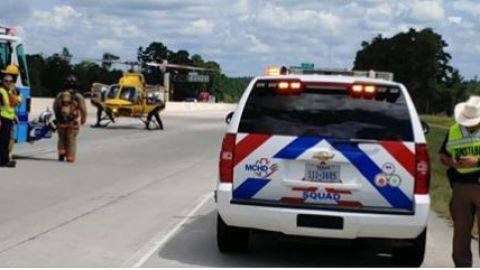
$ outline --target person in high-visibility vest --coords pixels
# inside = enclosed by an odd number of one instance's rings
[[[16,165],[15,161],[10,160],[9,145],[11,137],[13,125],[15,117],[15,104],[14,97],[10,93],[10,88],[13,81],[13,77],[7,74],[3,76],[2,80],[2,84],[0,88],[0,167],[15,167]]]
[[[453,222],[454,231],[453,240],[453,260],[456,267],[472,267],[471,238],[471,233],[474,223],[475,215],[480,212],[480,96],[471,96],[467,101],[456,105],[454,112],[454,116],[456,123],[450,127],[439,153],[441,162],[448,168],[447,173],[452,189],[452,196],[450,204],[450,209]]]
[[[15,65],[8,65],[3,71],[2,69],[2,73],[5,74],[11,75],[13,79],[13,83],[10,84],[10,88],[9,91],[10,97],[13,107],[15,107],[19,106],[22,102],[22,97],[19,92],[16,86],[16,82],[18,77],[20,73],[18,67]],[[13,154],[15,143],[15,139],[14,128],[13,126],[11,130],[12,132],[9,144],[9,152],[10,160],[14,161],[13,160]],[[15,112],[15,116],[13,124],[14,126],[18,123],[18,119],[16,114],[16,110]]]

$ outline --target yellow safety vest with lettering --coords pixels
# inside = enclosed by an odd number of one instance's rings
[[[480,157],[480,130],[478,130],[472,134],[464,127],[457,123],[451,126],[449,130],[448,139],[446,147],[447,152],[454,158],[457,159],[463,156],[471,156]],[[475,172],[480,171],[480,166],[475,168],[466,168],[456,169],[459,173],[463,174]]]
[[[2,87],[0,87],[0,96],[1,100],[0,115],[2,117],[11,120],[15,119],[15,107],[11,105],[10,100],[11,102],[9,91]]]

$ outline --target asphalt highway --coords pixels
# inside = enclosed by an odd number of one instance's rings
[[[221,254],[216,250],[215,225],[216,211],[212,196],[217,176],[218,157],[225,124],[224,118],[228,112],[170,113],[163,115],[165,131],[145,131],[141,123],[132,119],[121,119],[118,124],[104,129],[83,128],[80,135],[77,162],[72,164],[58,162],[55,150],[56,138],[34,144],[17,146],[18,165],[17,169],[0,169],[0,267],[14,266],[19,267],[162,267],[167,266],[232,267],[351,266],[390,266],[390,253],[379,244],[360,243],[360,248],[350,243],[328,243],[321,241],[307,241],[269,234],[256,234],[253,238],[251,251],[245,254]],[[438,218],[432,213],[430,219],[426,260],[423,266],[434,267],[453,266],[450,258],[451,228],[446,221]],[[473,249],[477,266],[480,265],[475,241]]]

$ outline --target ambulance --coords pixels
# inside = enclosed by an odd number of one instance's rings
[[[392,261],[398,265],[407,266],[420,266],[424,258],[430,201],[429,195],[430,163],[424,132],[428,127],[421,121],[405,86],[393,81],[393,74],[385,72],[336,70],[302,70],[282,67],[268,70],[267,75],[257,77],[252,80],[241,98],[235,111],[227,116],[228,127],[221,147],[219,167],[219,180],[214,194],[218,210],[217,225],[217,244],[221,252],[244,251],[248,249],[251,231],[256,230],[275,232],[287,235],[335,239],[392,239]]]
[[[4,70],[9,65],[16,65],[19,69],[20,73],[17,79],[16,86],[21,96],[23,101],[20,105],[16,107],[16,111],[18,122],[15,126],[14,136],[16,143],[22,144],[20,143],[32,142],[46,138],[51,138],[54,128],[53,119],[53,113],[49,111],[42,112],[38,118],[33,121],[30,121],[29,116],[31,104],[31,92],[25,48],[21,39],[13,28],[0,26],[0,70]]]

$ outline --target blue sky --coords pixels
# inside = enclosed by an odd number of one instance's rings
[[[353,1],[251,0],[136,0],[2,0],[1,24],[15,26],[24,38],[29,54],[42,52],[48,55],[58,51],[67,46],[75,57],[100,58],[103,52],[110,52],[118,55],[124,60],[135,59],[138,46],[146,46],[153,41],[161,41],[173,50],[184,49],[220,63],[224,72],[234,76],[259,74],[266,65],[294,65],[304,62],[313,62],[318,67],[351,68],[356,52],[359,48],[362,40],[369,40],[378,34],[391,36],[410,27],[418,29],[429,27],[440,33],[449,45],[447,51],[453,56],[451,64],[460,70],[463,76],[470,78],[480,73],[480,1],[466,0],[420,0],[398,1],[376,0]]]

